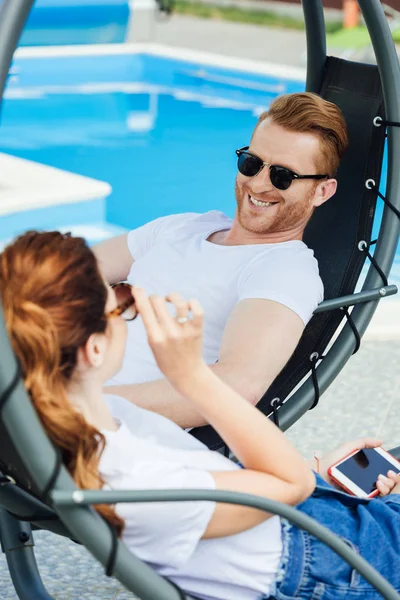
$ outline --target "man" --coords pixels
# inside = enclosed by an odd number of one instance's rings
[[[106,278],[111,283],[126,279],[154,296],[167,296],[170,291],[178,292],[184,299],[197,298],[205,309],[205,322],[203,356],[217,374],[252,403],[256,403],[290,358],[312,313],[323,298],[323,288],[314,254],[302,241],[303,232],[314,210],[334,195],[337,185],[335,174],[348,142],[346,125],[338,107],[311,93],[288,94],[275,100],[268,111],[260,116],[248,148],[238,150],[238,174],[236,180],[237,209],[233,221],[218,211],[201,214],[190,213],[160,218],[129,233],[101,243],[94,249]],[[148,345],[141,319],[137,319],[129,325],[127,348],[123,368],[106,391],[124,396],[136,404],[167,416],[184,428],[205,425],[204,420],[161,376]]]

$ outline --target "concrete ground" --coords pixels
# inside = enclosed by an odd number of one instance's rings
[[[400,391],[400,335],[398,329],[400,309],[396,301],[388,299],[367,334],[360,350],[349,362],[326,393],[322,397],[317,408],[307,414],[290,429],[288,436],[306,456],[311,456],[314,450],[324,451],[337,445],[343,441],[365,435],[381,436],[387,448],[400,444],[400,429],[397,422]],[[293,66],[304,66],[305,39],[302,33],[229,23],[199,20],[181,16],[173,16],[169,21],[156,23],[154,41],[171,45]],[[35,533],[35,538],[38,564],[49,592],[58,600],[122,600],[133,598],[118,582],[106,578],[101,567],[91,557],[85,549],[73,543],[45,532]],[[0,587],[2,600],[15,600],[17,597],[10,581],[4,558],[0,553]]]
[[[166,18],[160,18],[155,24],[153,32],[153,41],[175,47],[189,48],[195,50],[212,52],[225,55],[258,61],[304,68],[306,64],[306,40],[304,31],[292,30],[217,20],[205,19],[176,14]],[[351,60],[367,62],[374,62],[374,55],[372,49],[367,47],[350,52],[342,48],[336,48],[328,45],[327,50],[328,55],[334,55]],[[397,52],[400,56],[400,46]]]
[[[304,67],[306,58],[306,45],[304,31],[287,30],[223,21],[197,18],[181,15],[172,15],[172,17],[160,20],[155,24],[154,41],[172,46],[217,53],[229,56],[293,66]]]

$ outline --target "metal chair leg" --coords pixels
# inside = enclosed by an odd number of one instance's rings
[[[34,544],[31,527],[28,522],[22,522],[15,518],[5,510],[0,507],[0,538],[2,550],[5,553],[10,574],[16,592],[20,600],[55,600],[49,594],[45,588],[39,572],[33,548]]]

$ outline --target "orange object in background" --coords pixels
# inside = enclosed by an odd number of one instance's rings
[[[357,0],[343,0],[343,26],[345,29],[349,29],[353,28],[357,26],[359,22],[360,12],[359,6]]]

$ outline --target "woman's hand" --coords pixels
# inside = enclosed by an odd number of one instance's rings
[[[318,459],[314,459],[313,469],[318,471],[323,479],[335,487],[341,488],[334,483],[328,474],[328,468],[354,451],[361,450],[367,448],[375,448],[381,446],[383,442],[377,439],[366,437],[360,439],[343,443],[339,447]]]
[[[186,301],[178,293],[172,293],[166,298],[155,295],[148,297],[142,288],[133,287],[133,293],[138,311],[142,318],[148,337],[149,344],[160,369],[175,387],[187,382],[193,376],[206,367],[202,354],[203,310],[199,302],[195,300]],[[176,311],[176,318],[170,314],[167,303],[172,303]]]
[[[319,473],[323,478],[327,482],[341,490],[329,476],[327,471],[329,467],[348,455],[355,451],[367,448],[374,448],[379,447],[383,444],[382,440],[371,438],[360,438],[358,440],[347,442],[337,448],[320,459],[316,459],[319,465]],[[391,493],[396,486],[400,484],[400,475],[391,470],[389,470],[387,474],[380,474],[376,483],[380,496],[385,496]],[[314,467],[318,466],[315,462]]]
[[[400,474],[393,471],[389,470],[386,476],[382,474],[379,476],[376,484],[379,491],[380,496],[385,496],[393,492],[400,493],[400,488],[398,491],[393,489],[397,486],[400,486]]]

